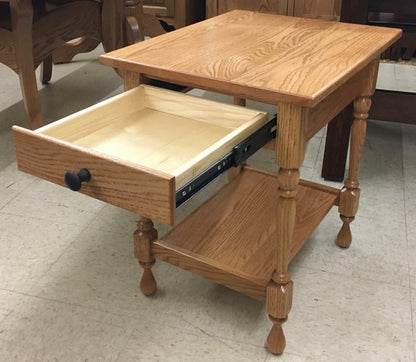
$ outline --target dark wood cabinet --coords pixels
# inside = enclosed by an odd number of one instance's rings
[[[342,0],[341,21],[353,23],[388,26],[403,28],[403,37],[384,53],[385,58],[398,59],[404,48],[408,51],[411,57],[416,47],[416,2],[412,0]],[[352,116],[350,111],[344,111],[328,124],[322,175],[326,180],[341,181],[344,176]],[[412,124],[416,124],[416,92],[382,90],[378,89],[372,97],[372,106],[370,110],[370,118],[377,120]]]
[[[206,12],[208,18],[235,9],[258,11],[293,16],[324,19],[329,20],[339,20],[341,4],[341,0],[206,0],[207,9]]]
[[[179,28],[203,20],[205,17],[205,0],[143,0],[144,10],[145,13],[152,14],[169,24]]]
[[[207,17],[210,17],[224,13],[228,11],[237,9],[244,10],[258,11],[270,13],[275,13],[285,15],[287,14],[288,4],[288,0],[207,0]]]
[[[175,0],[143,0],[144,10],[147,13],[151,13],[156,16],[161,17],[163,17],[174,18],[175,12]]]
[[[341,0],[293,0],[293,13],[288,15],[298,16],[299,17],[314,18],[335,21],[339,21],[340,17],[341,4]]]

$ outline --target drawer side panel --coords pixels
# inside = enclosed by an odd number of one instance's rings
[[[13,127],[13,134],[15,143],[18,168],[22,171],[66,187],[64,180],[66,171],[73,171],[77,172],[82,168],[87,168],[91,174],[91,181],[83,183],[80,192],[95,198],[166,224],[173,225],[175,212],[175,181],[174,177],[163,173],[140,167],[134,167],[130,164],[125,164],[119,160],[112,159],[54,139],[19,127]]]

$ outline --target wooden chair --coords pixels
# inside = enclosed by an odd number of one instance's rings
[[[58,6],[54,6],[48,11],[48,2],[36,0],[33,7],[31,0],[0,0],[2,18],[0,30],[0,62],[4,63],[19,75],[24,102],[31,128],[35,129],[43,125],[43,120],[35,76],[35,69],[43,62],[45,72],[42,72],[42,81],[46,82],[50,79],[53,51],[72,39],[84,37],[101,41],[101,7],[100,3],[90,0],[75,1]]]
[[[35,69],[41,64],[41,81],[44,83],[50,81],[52,68],[52,58],[57,62],[69,62],[76,53],[93,50],[102,41],[105,50],[109,51],[142,40],[144,35],[140,32],[142,15],[142,7],[139,0],[0,0],[0,62],[4,63],[19,75],[24,102],[31,128],[35,129],[43,125],[43,120],[35,76]],[[69,40],[80,38],[78,42],[68,44]]]

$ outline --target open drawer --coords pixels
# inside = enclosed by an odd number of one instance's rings
[[[83,182],[79,191],[90,196],[170,225],[174,225],[177,191],[225,156],[239,143],[262,127],[267,121],[265,113],[237,106],[220,103],[158,88],[143,85],[34,131],[13,126],[18,169],[63,186],[68,173],[75,177],[82,176],[82,169],[87,169],[90,179]]]

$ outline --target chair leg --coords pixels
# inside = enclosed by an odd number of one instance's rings
[[[36,81],[33,56],[27,56],[33,52],[32,39],[32,30],[33,10],[31,1],[18,0],[10,3],[10,9],[16,56],[16,61],[19,71],[19,78],[24,102],[26,110],[30,123],[30,128],[35,129],[43,126],[43,119]]]
[[[41,66],[41,70],[40,77],[42,84],[46,84],[51,80],[52,72],[52,55],[50,55],[42,62]]]
[[[343,181],[344,179],[345,169],[349,143],[350,130],[353,122],[353,105],[351,103],[330,122],[327,127],[327,132],[324,157],[321,176],[326,180],[337,181]]]
[[[29,120],[31,129],[36,129],[43,126],[43,119],[38,91],[36,81],[34,70],[33,69],[30,75],[29,72],[24,72],[20,71],[19,74],[21,88],[24,102],[26,110]]]

